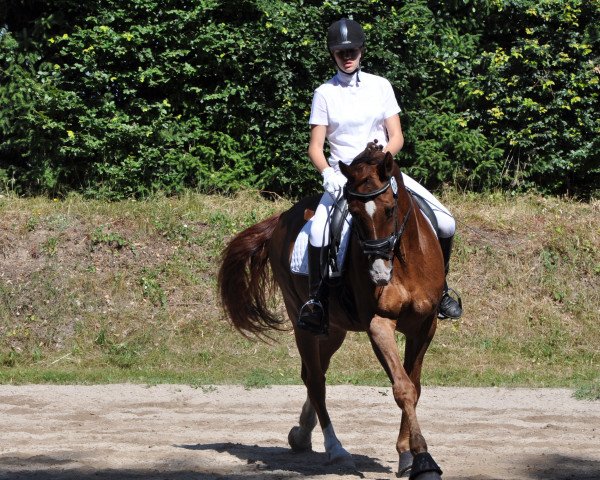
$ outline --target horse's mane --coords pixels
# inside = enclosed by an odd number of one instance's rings
[[[355,166],[359,164],[364,163],[375,164],[381,162],[385,157],[385,153],[383,153],[383,146],[378,143],[377,138],[373,142],[369,142],[366,148],[354,158],[350,164],[351,166]]]
[[[353,159],[349,166],[367,165],[372,166],[381,166],[387,154],[383,152],[383,146],[378,143],[377,138],[373,142],[369,142],[364,150]],[[401,173],[400,168],[394,160],[391,174],[396,177],[399,183],[401,180]]]

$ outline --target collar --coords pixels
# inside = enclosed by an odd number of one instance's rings
[[[349,74],[342,71],[338,69],[336,76],[338,82],[344,85],[349,86],[357,86],[360,82],[359,76],[360,68],[359,66],[355,71]]]

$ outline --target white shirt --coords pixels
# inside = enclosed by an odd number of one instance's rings
[[[379,144],[384,146],[388,143],[384,120],[399,113],[400,110],[391,85],[387,79],[360,71],[350,75],[338,70],[337,74],[328,81],[317,88],[314,93],[309,124],[326,126],[326,137],[330,146],[329,164],[337,171],[339,162],[349,163],[366,148],[367,143],[377,139]]]

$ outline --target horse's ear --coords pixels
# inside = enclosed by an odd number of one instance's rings
[[[393,155],[388,151],[385,155],[384,162],[386,177],[388,177],[392,176],[395,162],[394,161]]]
[[[343,162],[339,162],[338,165],[342,174],[347,178],[349,178],[350,172],[349,174],[350,170],[349,167]]]
[[[391,177],[393,173],[394,164],[394,160],[392,155],[390,152],[386,152],[384,157],[382,161],[378,165],[378,171],[380,178],[380,180],[385,181]]]

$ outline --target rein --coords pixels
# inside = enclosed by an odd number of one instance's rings
[[[396,246],[403,234],[411,212],[414,207],[412,197],[409,192],[411,204],[407,211],[401,224],[399,225],[397,212],[398,206],[398,185],[395,177],[391,176],[381,188],[367,193],[360,193],[349,189],[346,184],[344,188],[344,196],[348,201],[352,198],[356,198],[363,201],[367,201],[377,197],[386,191],[391,187],[395,201],[394,206],[394,214],[395,222],[394,233],[384,239],[364,240],[360,237],[359,229],[355,229],[359,243],[365,255],[370,256],[374,256],[388,260],[392,260]]]

